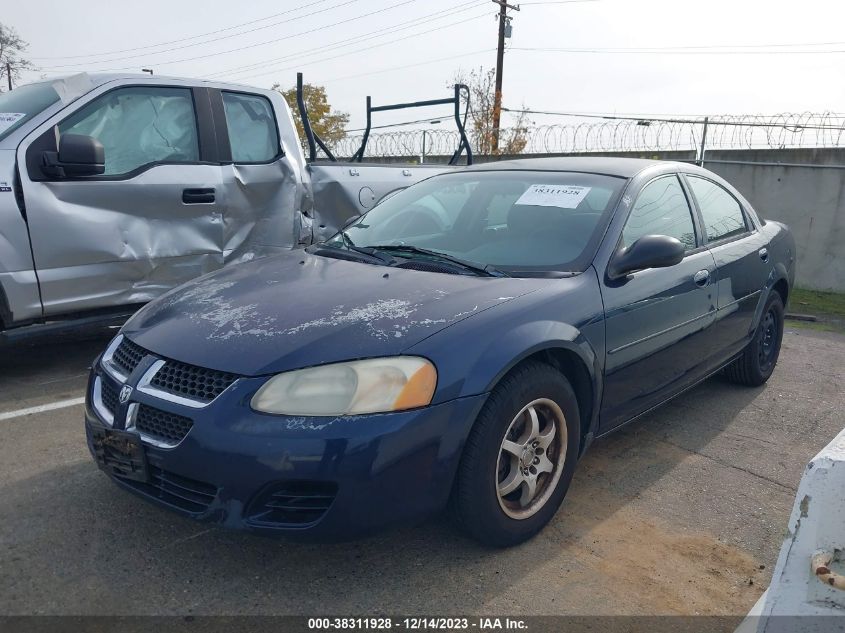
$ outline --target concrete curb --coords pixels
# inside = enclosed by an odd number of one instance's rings
[[[842,580],[845,575],[845,429],[808,463],[800,482],[784,542],[781,549],[770,586],[737,630],[737,633],[773,633],[788,619],[794,627],[796,616],[804,618],[800,631],[830,630],[829,616],[839,616],[845,625],[845,591],[842,587]]]

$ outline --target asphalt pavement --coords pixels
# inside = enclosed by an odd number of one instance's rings
[[[482,547],[458,534],[444,517],[353,543],[299,544],[207,527],[153,506],[117,488],[95,466],[85,446],[82,405],[72,403],[84,395],[87,368],[114,332],[100,330],[73,336],[56,337],[0,349],[0,614],[150,615],[409,614],[745,614],[769,582],[800,476],[807,461],[845,426],[845,336],[801,330],[786,332],[780,364],[766,387],[751,389],[734,386],[716,377],[593,446],[580,465],[568,497],[552,524],[531,542],[504,551]]]

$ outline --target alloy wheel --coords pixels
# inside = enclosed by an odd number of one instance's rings
[[[561,475],[567,451],[567,429],[564,415],[560,407],[552,400],[543,398],[532,401],[520,410],[510,423],[502,441],[496,466],[496,482],[498,501],[505,514],[514,519],[525,519],[533,515],[543,507],[553,493]]]

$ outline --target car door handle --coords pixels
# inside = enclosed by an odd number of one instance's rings
[[[768,262],[769,258],[768,250],[764,247],[759,250],[758,253],[759,256],[763,262]]]
[[[708,270],[700,270],[693,276],[693,280],[696,285],[700,287],[704,287],[708,285],[710,278],[710,274]]]
[[[215,202],[215,188],[197,188],[195,189],[184,189],[182,193],[182,200],[184,204],[209,204]]]

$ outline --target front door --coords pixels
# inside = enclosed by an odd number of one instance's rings
[[[63,111],[35,131],[19,148],[18,161],[35,266],[37,270],[45,316],[147,302],[178,284],[223,265],[223,237],[222,206],[218,198],[221,172],[219,164],[206,159],[215,139],[201,133],[197,112],[209,111],[207,91],[182,85],[143,84],[100,88]],[[55,151],[61,134],[81,134],[96,138],[104,145],[106,168],[102,176],[60,180],[41,171],[40,156],[45,149]]]
[[[707,337],[716,309],[716,294],[714,285],[715,263],[711,253],[702,245],[685,191],[676,175],[657,177],[642,188],[633,205],[622,234],[623,245],[630,245],[644,235],[668,235],[678,239],[686,246],[686,257],[676,266],[638,271],[614,282],[606,278],[601,282],[606,319],[606,350],[605,385],[602,404],[600,430],[604,432],[651,408],[706,375],[710,355]]]

